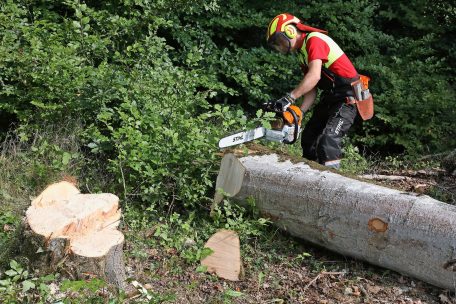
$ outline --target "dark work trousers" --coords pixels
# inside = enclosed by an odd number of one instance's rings
[[[337,98],[331,95],[325,95],[314,108],[312,116],[306,125],[301,135],[301,144],[303,151],[303,157],[313,161],[317,161],[321,164],[329,166],[333,164],[336,169],[339,165],[339,160],[342,156],[341,145],[342,138],[346,135],[353,123],[357,114],[357,109],[355,104],[346,104],[345,97]]]

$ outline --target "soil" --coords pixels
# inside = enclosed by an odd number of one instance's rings
[[[240,282],[225,281],[209,274],[197,272],[195,266],[186,265],[180,262],[179,252],[171,250],[162,250],[152,249],[150,257],[145,261],[132,258],[128,262],[127,268],[131,275],[153,293],[169,296],[168,303],[318,303],[322,304],[339,303],[400,303],[415,304],[433,303],[452,304],[456,303],[456,298],[447,291],[385,269],[377,267],[332,253],[320,248],[316,248],[278,232],[275,240],[284,247],[271,254],[267,247],[254,250],[243,249],[245,276]],[[312,257],[298,262],[299,252],[308,252]],[[253,248],[251,244],[243,247]]]

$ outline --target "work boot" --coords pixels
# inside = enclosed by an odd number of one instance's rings
[[[331,168],[338,170],[340,169],[340,160],[331,160],[333,161],[328,161],[324,162],[324,165]]]

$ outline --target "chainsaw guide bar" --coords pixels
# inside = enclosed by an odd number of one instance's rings
[[[219,148],[223,148],[232,146],[237,145],[248,142],[264,137],[266,133],[266,129],[263,127],[259,127],[259,128],[237,133],[234,134],[221,139],[219,142]]]

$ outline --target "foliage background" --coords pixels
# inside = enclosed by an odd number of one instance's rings
[[[456,148],[455,119],[455,24],[456,10],[450,1],[383,1],[351,0],[316,1],[124,0],[91,1],[69,0],[0,0],[0,248],[0,302],[27,302],[50,299],[50,283],[59,283],[59,278],[25,270],[28,262],[18,259],[20,214],[47,184],[71,176],[76,177],[83,192],[112,192],[120,195],[124,217],[122,225],[127,239],[126,258],[135,269],[135,280],[150,276],[141,270],[147,265],[180,276],[179,272],[194,275],[194,267],[204,254],[204,243],[219,227],[240,231],[243,254],[252,281],[251,288],[271,278],[265,267],[267,263],[277,265],[277,282],[283,280],[284,267],[289,267],[301,287],[303,280],[294,273],[295,268],[311,269],[315,275],[325,269],[324,260],[288,237],[281,235],[260,217],[252,201],[246,209],[226,201],[213,209],[209,219],[209,209],[221,155],[217,147],[218,139],[233,131],[267,123],[257,105],[267,100],[279,97],[293,88],[302,77],[295,57],[277,55],[266,47],[265,28],[272,17],[286,11],[301,17],[308,24],[328,30],[352,60],[359,71],[372,77],[371,87],[376,103],[376,116],[368,122],[357,122],[345,148],[347,159],[342,168],[346,172],[358,173],[370,165],[365,156],[379,154],[391,160],[391,167],[408,167],[394,157],[400,154],[419,156]],[[90,290],[100,288],[98,281],[62,282],[61,290],[71,288],[80,303],[105,303],[106,299]],[[162,275],[157,281],[173,281],[167,288],[175,294],[178,285],[187,286],[173,276]],[[167,302],[167,289],[160,289],[151,303]],[[226,304],[227,298],[242,295],[229,288],[218,296]],[[341,286],[340,294],[361,276],[355,272]],[[339,266],[331,264],[329,271],[345,271],[348,261],[343,257]],[[294,154],[300,154],[299,146],[273,146]],[[163,259],[150,262],[151,250],[160,251]],[[202,285],[217,287],[203,277]],[[186,293],[196,293],[193,281]],[[281,297],[280,287],[272,293]],[[259,288],[255,292],[270,296]],[[120,294],[117,302],[124,302]]]
[[[264,39],[266,26],[272,17],[283,11],[292,12],[311,25],[327,29],[354,62],[359,71],[372,76],[371,90],[374,94],[376,103],[376,117],[369,122],[356,124],[352,142],[364,150],[389,154],[399,153],[424,154],[447,150],[456,146],[455,119],[455,9],[449,2],[416,0],[411,7],[407,1],[369,1],[365,0],[335,1],[202,1],[127,0],[107,1],[78,1],[7,0],[0,3],[0,104],[1,138],[6,138],[7,130],[16,129],[22,142],[27,142],[37,154],[50,156],[60,160],[52,166],[58,171],[67,171],[72,164],[97,165],[108,173],[114,182],[112,187],[128,201],[147,202],[146,206],[196,206],[209,200],[219,159],[215,142],[228,132],[260,123],[261,112],[257,112],[258,105],[266,100],[279,97],[294,87],[302,77],[295,58],[278,55],[267,49]],[[61,127],[73,130],[81,146],[76,151],[49,144],[46,140],[34,140],[36,130]],[[81,179],[91,179],[84,169],[75,174]]]

